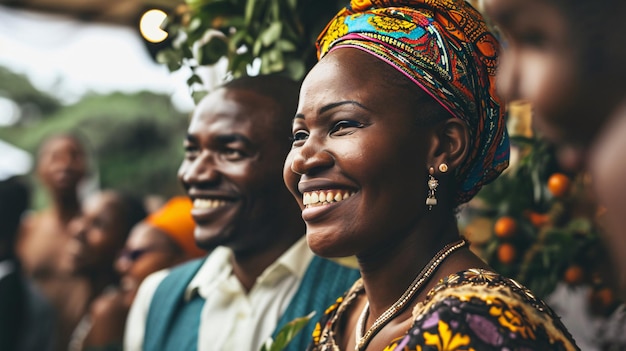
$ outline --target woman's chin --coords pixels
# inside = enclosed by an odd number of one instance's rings
[[[327,258],[340,258],[353,256],[356,254],[353,245],[346,245],[348,244],[335,239],[338,239],[336,235],[329,235],[317,232],[309,232],[308,230],[306,236],[308,245],[312,252],[319,256]]]

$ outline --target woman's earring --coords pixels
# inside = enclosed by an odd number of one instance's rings
[[[429,178],[427,183],[428,185],[429,190],[428,191],[428,195],[426,201],[426,205],[428,205],[428,209],[432,211],[432,206],[437,205],[437,200],[435,196],[435,192],[438,186],[438,180],[434,178],[434,168],[430,166],[429,171]],[[447,169],[447,164],[446,167]]]
[[[448,165],[445,163],[441,163],[438,168],[441,173],[446,173],[448,170]]]

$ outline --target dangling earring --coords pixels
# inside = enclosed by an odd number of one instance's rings
[[[438,187],[438,180],[433,177],[434,172],[434,168],[430,166],[429,171],[429,178],[427,183],[428,185],[429,190],[428,191],[428,195],[426,201],[426,205],[428,205],[428,210],[432,210],[432,206],[437,205],[437,200],[435,196],[435,192],[437,187]]]
[[[433,176],[435,171],[433,167],[429,167],[429,178],[427,183],[429,188],[427,197],[426,201],[426,205],[428,205],[428,209],[432,211],[432,206],[437,205],[437,198],[435,197],[435,193],[438,186],[438,180]],[[448,167],[446,163],[441,163],[438,168],[441,173],[445,173],[448,171]]]

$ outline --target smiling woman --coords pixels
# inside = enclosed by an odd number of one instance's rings
[[[576,345],[551,309],[519,283],[499,275],[468,249],[469,243],[459,235],[455,214],[456,208],[473,197],[483,185],[493,180],[507,167],[509,148],[503,110],[493,82],[499,45],[476,10],[464,1],[391,0],[355,1],[333,18],[317,40],[320,61],[308,74],[302,85],[298,109],[293,122],[293,144],[284,166],[284,182],[301,206],[308,244],[316,254],[326,257],[357,256],[362,277],[318,323],[310,350],[375,350],[474,349],[478,350],[527,349],[577,350]]]

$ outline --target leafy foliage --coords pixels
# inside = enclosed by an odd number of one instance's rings
[[[281,330],[277,333],[276,338],[272,340],[271,338],[262,346],[260,351],[279,351],[283,350],[296,335],[300,332],[302,328],[306,326],[310,321],[315,314],[315,311],[313,311],[306,316],[297,318],[291,321],[281,328]]]
[[[554,150],[539,138],[516,137],[512,140],[513,148],[521,153],[519,162],[479,193],[475,202],[481,204],[473,215],[474,219],[484,217],[491,218],[492,228],[482,228],[494,233],[482,243],[482,255],[489,264],[502,274],[512,277],[524,284],[540,297],[545,297],[552,292],[560,281],[577,284],[603,285],[600,273],[605,255],[599,234],[600,230],[596,207],[588,191],[584,174],[563,174],[556,161]],[[548,185],[550,178],[556,174],[565,179],[572,179],[565,193],[558,193]],[[571,266],[584,267],[584,274],[579,281],[568,281],[564,274]],[[497,228],[499,219],[511,219],[507,229]],[[508,246],[506,250],[502,250],[502,246]]]
[[[14,73],[6,68],[0,66],[0,95],[13,101],[19,106],[22,111],[22,123],[31,122],[54,113],[61,107],[61,103],[55,98],[48,94],[42,92],[35,88],[29,80],[23,75]]]
[[[187,82],[196,98],[202,96],[202,78],[196,72],[198,67],[215,64],[220,58],[225,57],[228,61],[228,72],[235,77],[247,75],[248,70],[254,63],[255,59],[259,61],[259,74],[281,73],[296,80],[300,80],[316,61],[315,42],[317,35],[338,10],[340,1],[335,0],[187,0],[185,5],[170,14],[162,26],[170,35],[169,46],[157,53],[157,61],[167,65],[170,71],[175,71],[184,66],[190,67],[193,73]]]

